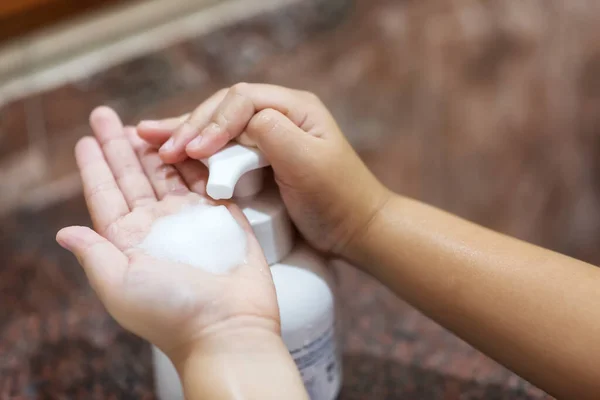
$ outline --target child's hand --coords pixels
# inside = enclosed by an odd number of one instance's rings
[[[316,248],[344,256],[349,242],[364,229],[389,197],[389,193],[366,168],[344,137],[332,116],[316,96],[310,93],[275,86],[259,84],[238,84],[229,89],[218,92],[195,109],[191,114],[160,121],[143,121],[137,127],[140,137],[160,148],[160,156],[165,162],[176,163],[185,160],[187,156],[198,159],[212,155],[229,141],[236,138],[244,143],[257,145],[270,161],[284,201],[296,225],[308,241]]]
[[[186,356],[203,336],[217,333],[222,336],[232,332],[266,330],[276,336],[279,331],[279,318],[273,283],[261,250],[241,212],[233,206],[227,207],[248,233],[248,262],[225,275],[215,275],[187,265],[167,262],[152,258],[136,247],[144,239],[153,221],[159,217],[177,212],[183,205],[198,203],[203,199],[200,195],[190,192],[188,186],[199,192],[207,172],[199,162],[191,161],[178,166],[180,173],[172,166],[164,165],[157,153],[138,137],[133,128],[129,128],[128,137],[117,115],[111,109],[99,108],[92,113],[91,122],[96,138],[84,138],[76,146],[76,157],[83,181],[87,205],[97,232],[85,227],[68,227],[58,232],[57,239],[61,245],[74,253],[84,268],[91,284],[110,313],[122,326],[157,345],[171,357]]]

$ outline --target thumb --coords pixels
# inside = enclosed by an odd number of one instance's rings
[[[290,169],[303,168],[312,165],[311,161],[316,155],[321,139],[306,132],[300,128],[285,115],[273,109],[264,109],[258,113],[251,119],[246,128],[247,135],[265,155],[278,175],[289,172],[294,172]]]
[[[57,242],[64,248],[74,254],[82,266],[91,285],[103,302],[106,304],[105,300],[110,298],[110,290],[119,290],[128,262],[127,257],[110,242],[88,227],[77,226],[73,226],[62,229],[58,232],[56,238]]]

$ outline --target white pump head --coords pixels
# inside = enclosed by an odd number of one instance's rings
[[[266,158],[258,149],[241,145],[237,143],[230,143],[221,150],[209,158],[200,161],[209,168],[209,176],[206,189],[208,195],[216,200],[229,199],[234,195],[234,188],[236,191],[236,196],[241,197],[251,196],[259,192],[262,188],[262,170],[260,169],[270,165]]]
[[[215,200],[235,198],[237,203],[248,220],[255,234],[269,264],[275,263],[283,259],[292,249],[294,242],[294,231],[287,211],[277,189],[272,186],[263,191],[263,168],[270,165],[263,154],[256,148],[244,146],[238,143],[230,143],[220,151],[207,159],[201,161],[209,168],[209,176],[206,188],[207,194]]]

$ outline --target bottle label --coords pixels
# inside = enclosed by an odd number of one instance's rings
[[[332,400],[337,396],[341,382],[341,357],[338,349],[336,345],[336,336],[332,325],[325,333],[315,340],[300,348],[290,351],[291,354],[299,370],[308,393],[311,400]]]

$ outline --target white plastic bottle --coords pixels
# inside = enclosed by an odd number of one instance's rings
[[[282,261],[271,266],[271,270],[276,290],[281,320],[282,338],[297,365],[311,400],[332,400],[337,397],[341,384],[341,350],[337,341],[334,287],[333,277],[328,268],[326,261],[312,249],[302,243],[298,243],[290,254]]]
[[[282,200],[275,185],[263,190],[263,168],[270,164],[258,150],[237,144],[231,144],[203,162],[209,169],[209,178],[207,184],[207,194],[215,199],[228,199],[233,197],[248,219],[270,265],[275,285],[281,318],[282,337],[299,369],[311,400],[332,400],[336,398],[341,386],[341,351],[337,338],[334,280],[326,261],[316,252],[303,243],[294,241],[294,230]],[[157,396],[161,400],[184,400],[183,393],[176,370],[168,358],[158,348],[153,348],[154,372]]]

